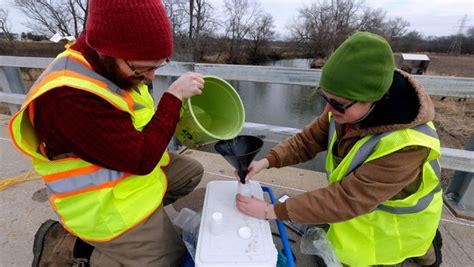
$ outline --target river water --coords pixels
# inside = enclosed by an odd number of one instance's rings
[[[323,101],[315,92],[315,88],[307,86],[261,83],[238,81],[232,81],[228,80],[240,95],[245,108],[245,121],[270,125],[297,128],[302,128],[322,112],[324,105]],[[269,62],[265,65],[269,66],[303,68],[309,68],[310,59],[292,59],[290,60],[281,60],[273,62]],[[313,160],[308,162],[296,165],[294,166],[299,168],[323,171],[323,159],[324,155],[318,155],[317,160]],[[256,159],[263,158],[276,143],[266,138],[264,145],[260,152],[257,154]],[[214,149],[213,144],[202,148],[202,150],[217,153]]]
[[[316,95],[314,87],[292,85],[261,83],[238,81],[229,81],[238,92],[244,104],[246,113],[246,121],[250,122],[297,128],[302,128],[316,116],[320,114],[324,108],[324,104],[320,98]],[[282,60],[266,63],[267,66],[304,68],[309,68],[310,59],[292,59],[290,60]]]

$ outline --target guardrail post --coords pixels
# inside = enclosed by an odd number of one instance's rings
[[[445,202],[450,210],[458,217],[467,219],[474,220],[474,177],[474,173],[470,172],[456,171],[453,176],[444,195]],[[474,136],[472,134],[466,150],[474,151]]]
[[[20,70],[20,68],[16,67],[12,67],[0,66],[0,83],[2,87],[4,92],[7,93],[26,94],[28,91],[24,85]],[[9,104],[9,108],[11,113],[12,114],[16,113],[19,109],[20,106],[15,104]]]

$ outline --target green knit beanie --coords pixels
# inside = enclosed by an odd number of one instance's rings
[[[393,53],[390,46],[384,38],[378,35],[367,32],[360,32],[353,35],[343,42],[330,57],[325,64],[322,70],[320,85],[323,90],[331,94],[351,100],[371,102],[381,99],[391,86],[394,72],[394,62]]]

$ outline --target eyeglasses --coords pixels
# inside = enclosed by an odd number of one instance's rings
[[[135,76],[144,76],[145,73],[152,71],[154,71],[159,68],[163,67],[169,63],[171,61],[167,58],[164,62],[155,66],[151,67],[145,69],[141,68],[142,69],[141,71],[139,67],[136,67],[131,63],[129,61],[125,60],[124,61],[127,65],[133,72]]]
[[[337,101],[331,98],[328,98],[322,91],[321,87],[318,87],[317,90],[317,94],[323,98],[333,109],[342,114],[345,114],[346,110],[347,110],[356,103],[358,102],[356,101],[354,101],[350,103],[345,105],[340,103]]]

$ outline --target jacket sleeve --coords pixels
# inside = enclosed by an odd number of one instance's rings
[[[328,130],[329,126],[328,115],[325,111],[323,114],[313,120],[310,124],[306,125],[301,132],[287,139],[273,148],[265,157],[269,162],[269,168],[276,167],[278,168],[304,162],[312,159],[320,152],[326,150],[327,146]]]
[[[370,212],[385,200],[404,198],[416,192],[421,182],[421,167],[428,154],[428,150],[424,147],[407,147],[384,157],[365,163],[342,180],[324,188],[308,192],[289,198],[286,202],[275,205],[275,211],[278,219],[289,220],[298,223],[311,223],[315,224],[341,222]]]
[[[179,116],[182,101],[167,92],[162,97],[153,118],[141,132],[134,128],[130,115],[115,108],[111,104],[97,96],[87,92],[65,87],[53,90],[38,98],[37,109],[40,117],[47,118],[43,121],[38,121],[42,131],[47,151],[69,152],[87,161],[107,168],[139,175],[143,175],[149,173],[154,169],[161,158],[174,132]],[[41,114],[49,110],[46,114]]]

